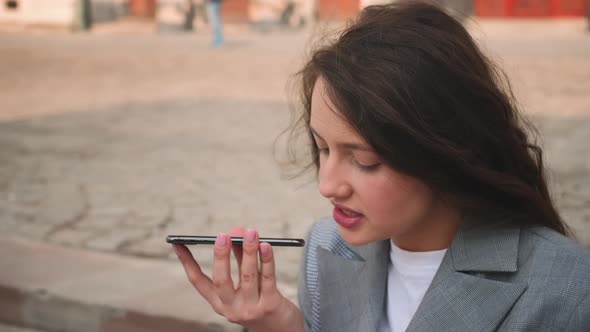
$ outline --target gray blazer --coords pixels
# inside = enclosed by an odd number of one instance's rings
[[[549,229],[541,227],[520,227],[498,224],[477,226],[472,222],[464,222],[454,238],[423,300],[406,331],[590,331],[590,252],[569,239]],[[379,321],[384,313],[389,255],[389,240],[362,246],[350,246],[342,240],[332,219],[324,219],[312,226],[304,253],[299,288],[299,305],[304,317],[307,331],[362,332],[377,331]]]

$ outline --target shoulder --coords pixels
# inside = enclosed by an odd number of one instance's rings
[[[523,261],[518,263],[520,265],[528,262],[530,267],[536,270],[569,275],[573,279],[579,278],[588,279],[587,276],[590,275],[590,251],[582,246],[574,240],[546,227],[523,227],[522,231],[519,257]],[[586,283],[590,288],[590,278]]]
[[[515,324],[522,327],[527,326],[531,328],[545,326],[559,327],[570,326],[587,326],[590,312],[590,251],[580,245],[576,241],[545,227],[522,227],[518,255],[518,271],[512,276],[510,281],[527,284],[526,290],[512,309],[512,313],[505,321],[506,325]]]
[[[542,279],[548,290],[567,286],[568,291],[574,290],[586,292],[590,292],[590,251],[579,244],[574,240],[545,227],[523,227],[520,240],[519,251],[519,274],[526,274],[529,280],[538,281],[534,284],[539,284]]]
[[[519,271],[526,272],[533,285],[543,285],[545,292],[556,294],[569,294],[574,301],[583,296],[587,296],[590,292],[590,251],[579,244],[574,240],[546,227],[532,227],[530,228],[523,228],[519,256]]]

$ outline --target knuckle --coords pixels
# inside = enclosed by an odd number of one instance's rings
[[[225,278],[217,278],[213,280],[213,284],[215,288],[219,289],[220,288],[224,288],[228,286],[229,284],[229,279]]]
[[[198,279],[198,277],[195,273],[191,272],[187,272],[187,277],[190,283],[194,285],[197,285],[199,277]]]
[[[274,307],[266,306],[262,308],[262,315],[264,316],[268,316],[273,314],[275,308]]]
[[[222,307],[217,305],[213,305],[211,306],[215,313],[216,313],[221,316],[224,316],[225,318],[225,314],[224,311]]]
[[[224,317],[230,322],[235,324],[239,324],[243,322],[239,316],[234,313],[227,313]]]
[[[263,281],[268,282],[274,282],[276,277],[274,272],[266,272],[262,274],[262,277]]]
[[[243,321],[248,322],[250,322],[258,320],[260,317],[260,313],[256,310],[252,309],[248,309],[244,311],[243,316]]]
[[[240,277],[242,282],[247,283],[251,283],[255,281],[257,277],[257,274],[252,272],[242,272]]]

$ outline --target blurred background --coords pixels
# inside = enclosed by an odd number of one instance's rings
[[[259,229],[261,236],[303,237],[314,220],[331,214],[329,203],[318,194],[312,173],[288,181],[281,166],[283,141],[274,142],[290,121],[289,100],[294,88],[287,84],[304,61],[312,42],[327,32],[341,27],[365,6],[386,1],[347,0],[224,0],[216,5],[204,0],[0,0],[0,331],[241,331],[238,327],[220,320],[189,285],[164,236],[171,234],[214,235],[237,225]],[[588,0],[441,0],[442,4],[463,21],[484,50],[507,71],[524,113],[538,126],[554,196],[562,214],[581,243],[590,248],[590,37]],[[276,248],[279,287],[289,297],[295,299],[300,248]],[[212,261],[212,248],[191,248],[206,272]],[[215,14],[215,6],[219,7],[219,22]]]

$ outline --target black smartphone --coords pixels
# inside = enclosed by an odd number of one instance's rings
[[[197,236],[175,235],[168,235],[166,238],[166,242],[171,244],[194,245],[202,244],[207,245],[214,245],[217,236]],[[259,238],[259,242],[264,242],[268,243],[272,246],[301,247],[305,246],[305,242],[303,239],[289,238]],[[243,245],[243,237],[231,237],[232,245]]]

